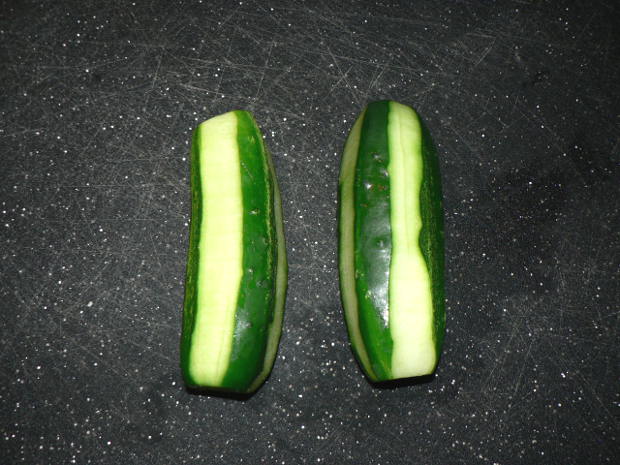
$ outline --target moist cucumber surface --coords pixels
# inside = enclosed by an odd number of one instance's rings
[[[443,271],[444,267],[442,198],[440,172],[435,148],[430,135],[415,111],[409,107],[392,101],[380,101],[369,104],[356,121],[346,142],[342,160],[339,184],[339,262],[341,293],[352,348],[366,375],[374,382],[431,374],[435,370],[442,347],[445,323]]]
[[[281,201],[272,161],[264,145],[261,133],[251,114],[245,111],[233,111],[210,119],[200,124],[194,132],[191,151],[191,185],[192,207],[181,347],[181,367],[186,384],[191,387],[246,393],[255,391],[270,373],[276,355],[281,329],[286,288],[287,265],[282,222]]]

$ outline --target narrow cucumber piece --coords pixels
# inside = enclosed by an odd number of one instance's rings
[[[191,150],[191,185],[192,207],[181,347],[181,368],[186,384],[191,387],[246,393],[254,392],[268,376],[273,365],[281,332],[287,277],[287,265],[280,195],[271,158],[263,143],[262,135],[251,114],[245,111],[233,111],[212,118],[200,124],[194,132]]]
[[[347,139],[342,159],[339,186],[339,264],[341,293],[349,336],[354,353],[367,376],[374,382],[433,374],[439,359],[445,329],[444,286],[443,213],[440,172],[435,148],[429,133],[414,109],[393,101],[379,101],[369,104],[356,121]]]

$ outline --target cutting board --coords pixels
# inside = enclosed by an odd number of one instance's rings
[[[0,345],[0,455],[3,463],[54,464],[475,464],[602,464],[618,460],[618,276],[620,249],[618,144],[619,8],[614,2],[400,2],[222,1],[154,2],[2,2],[0,21],[0,254],[2,330]],[[337,269],[337,177],[344,140],[357,114],[370,101],[387,98],[411,105],[424,117],[438,145],[445,200],[447,332],[443,356],[435,376],[387,387],[374,387],[364,378],[349,348],[339,295]],[[246,400],[188,392],[181,381],[178,358],[190,205],[188,156],[191,131],[200,121],[235,108],[253,111],[273,155],[282,192],[290,273],[283,336],[272,376],[255,395]]]

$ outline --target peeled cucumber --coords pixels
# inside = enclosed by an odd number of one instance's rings
[[[341,294],[351,346],[365,374],[373,381],[384,381],[431,374],[435,371],[441,352],[445,329],[443,217],[441,182],[438,159],[430,134],[415,111],[409,107],[393,101],[380,101],[369,104],[356,121],[347,139],[342,159],[339,183],[339,266]]]
[[[191,220],[181,343],[181,369],[187,386],[239,393],[251,393],[261,385],[272,369],[281,332],[287,277],[287,264],[283,230],[280,194],[271,157],[264,145],[262,135],[252,115],[245,111],[233,111],[212,118],[200,124],[194,132],[191,150]]]

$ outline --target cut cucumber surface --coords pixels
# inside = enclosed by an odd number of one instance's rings
[[[372,381],[383,381],[432,374],[437,366],[443,341],[445,328],[443,218],[441,183],[438,160],[432,139],[416,112],[409,107],[393,101],[380,101],[369,104],[356,121],[347,139],[342,158],[339,185],[339,263],[341,294],[351,346],[363,370]]]
[[[200,124],[194,132],[191,151],[191,182],[192,210],[181,345],[181,368],[186,384],[191,387],[245,393],[254,392],[268,376],[274,363],[281,331],[287,280],[287,266],[280,195],[271,158],[263,143],[262,135],[251,114],[245,111],[233,111],[212,118]]]

